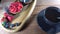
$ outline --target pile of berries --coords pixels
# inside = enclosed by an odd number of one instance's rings
[[[18,13],[20,13],[23,7],[24,6],[32,2],[32,0],[20,0],[20,2],[14,2],[10,4],[10,6],[5,8],[6,12],[5,11],[4,16],[1,20],[2,24],[5,28],[9,28],[8,29],[13,27],[18,26],[21,24],[19,23],[11,24],[11,22],[14,18],[14,14],[15,15]]]
[[[12,2],[9,8],[9,12],[13,14],[15,14],[21,12],[21,11],[23,7],[22,3],[18,2],[14,2],[13,4]]]
[[[15,14],[20,13],[23,7],[23,4],[20,2],[13,2],[15,3],[11,3],[11,4],[7,10],[9,10],[4,13],[4,17],[1,19],[2,25],[6,28],[11,28],[17,26],[21,25],[20,24],[20,23],[11,24],[11,22],[14,18],[14,15],[10,15],[13,14]],[[9,14],[10,12],[11,14]],[[9,12],[9,13],[8,14],[8,12]]]

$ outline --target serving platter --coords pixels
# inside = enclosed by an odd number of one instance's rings
[[[20,30],[21,30],[21,29],[24,25],[26,22],[30,17],[36,5],[37,0],[33,0],[32,2],[28,4],[27,2],[27,5],[22,8],[21,12],[16,14],[14,17],[14,18],[11,22],[11,24],[14,24],[18,22],[19,26],[16,26],[10,29],[11,28],[7,28],[3,26],[1,20],[4,15],[4,11],[6,11],[5,7],[6,8],[8,5],[8,8],[11,2],[10,3],[8,2],[4,3],[4,5],[3,9],[0,10],[0,14],[1,12],[0,17],[0,25],[2,29],[8,32],[16,32]]]

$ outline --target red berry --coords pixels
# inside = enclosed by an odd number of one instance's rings
[[[11,3],[11,6],[9,7],[10,13],[15,14],[19,12],[20,12],[20,11],[23,7],[22,3],[18,2]]]
[[[7,17],[9,21],[12,21],[13,20],[13,16],[9,16]]]
[[[4,21],[5,18],[2,18],[1,21]]]
[[[8,15],[8,13],[4,13],[4,17],[7,17]]]

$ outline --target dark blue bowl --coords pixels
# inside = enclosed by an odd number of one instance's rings
[[[56,29],[60,27],[56,26],[59,24],[60,26],[59,20],[60,22],[60,19],[57,19],[57,17],[60,17],[59,13],[60,15],[59,8],[55,7],[49,7],[45,9],[44,9],[41,11],[40,12],[37,17],[37,21],[42,30],[44,30],[46,32],[50,32],[51,34],[54,33],[59,32],[57,31],[58,29]],[[60,30],[60,29],[59,29],[59,30]]]

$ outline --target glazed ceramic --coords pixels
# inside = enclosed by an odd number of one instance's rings
[[[1,26],[3,30],[7,31],[8,32],[17,32],[18,30],[22,30],[21,29],[24,25],[27,20],[28,20],[32,13],[35,7],[36,3],[37,0],[32,0],[34,1],[30,4],[29,4],[27,8],[23,8],[25,9],[21,11],[24,11],[20,13],[20,15],[11,22],[12,24],[17,23],[15,22],[22,23],[17,27],[14,28],[16,29],[7,29],[2,26],[2,23],[0,23]],[[3,10],[1,10],[2,12],[0,18],[1,17],[2,19],[3,15],[4,12],[3,11],[5,11],[4,7]],[[9,2],[8,1],[7,6],[5,2],[3,7],[9,6]]]

